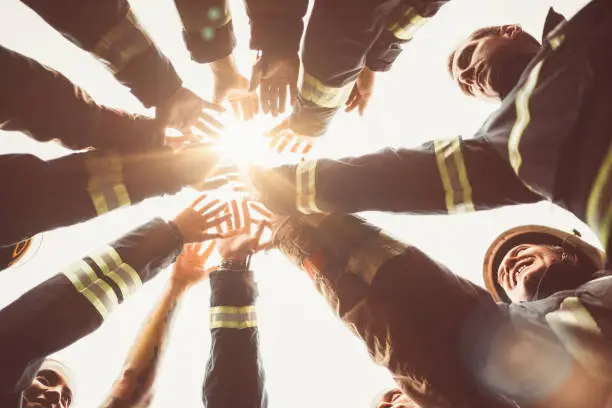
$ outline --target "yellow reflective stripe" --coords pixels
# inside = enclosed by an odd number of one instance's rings
[[[303,76],[301,91],[301,97],[321,107],[328,108],[338,108],[344,104],[348,98],[353,87],[354,81],[349,83],[344,86],[339,88],[327,86],[313,76],[305,72]]]
[[[602,333],[597,323],[590,313],[584,306],[577,297],[567,297],[561,304],[558,310],[547,314],[545,318],[548,325],[561,341],[569,352],[591,373],[600,375],[607,371],[607,362],[592,353],[597,350],[592,346],[602,340]]]
[[[301,162],[296,168],[296,207],[299,212],[306,214],[323,213],[317,206],[316,203],[317,188],[316,183],[316,172],[317,160]]]
[[[610,147],[607,154],[602,163],[594,182],[588,199],[586,215],[587,223],[596,233],[601,241],[604,248],[607,247],[610,236],[610,230],[612,226],[612,147]]]
[[[120,23],[103,36],[99,42],[94,48],[94,54],[108,62],[115,74],[120,72],[135,58],[143,53],[151,47],[152,43],[147,34],[141,29],[131,10]]]
[[[403,253],[408,246],[386,235],[381,233],[380,235],[376,236],[363,245],[360,246],[349,256],[346,268],[347,271],[362,278],[364,282],[371,284],[381,267],[389,260]]]
[[[565,35],[563,34],[558,34],[560,35],[553,36],[548,39],[549,44],[550,44],[552,49],[555,50],[560,46],[561,46],[565,39]]]
[[[450,140],[443,140],[435,141],[434,145],[436,160],[445,194],[445,203],[449,214],[461,213],[475,210],[472,198],[472,190],[467,173],[465,163],[461,149],[461,142],[459,138],[455,138]]]
[[[81,259],[63,272],[63,273],[72,283],[79,293],[81,294],[93,305],[104,319],[119,302],[112,288],[105,282],[97,277],[95,273],[89,265]]]
[[[234,307],[232,306],[218,306],[210,308],[210,320],[211,328],[223,328],[242,329],[257,326],[255,306]]]
[[[517,117],[509,137],[508,143],[509,159],[514,171],[518,175],[520,167],[522,163],[522,158],[519,149],[520,140],[524,132],[530,121],[529,100],[537,84],[538,78],[544,61],[540,61],[531,71],[525,84],[517,91],[516,100],[516,111]]]
[[[143,285],[141,279],[137,272],[128,264],[124,263],[122,259],[115,249],[109,245],[89,256],[98,266],[104,275],[107,276],[115,282],[119,288],[122,294],[124,299],[126,298],[138,288]]]
[[[415,34],[429,19],[424,17],[417,13],[415,9],[411,7],[408,7],[398,21],[395,22],[388,26],[387,30],[392,32],[396,38],[407,41],[413,38]]]
[[[98,215],[101,215],[114,209],[129,205],[131,202],[128,191],[123,182],[123,168],[121,156],[111,154],[107,155],[88,158],[85,162],[87,168],[90,175],[87,188],[91,199]]]

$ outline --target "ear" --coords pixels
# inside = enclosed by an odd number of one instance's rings
[[[511,25],[504,25],[500,27],[502,36],[510,38],[512,38],[517,35],[523,32],[522,26],[519,24],[515,24]]]

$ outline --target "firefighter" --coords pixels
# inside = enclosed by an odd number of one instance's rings
[[[491,295],[478,286],[458,276],[413,246],[398,241],[353,215],[315,214],[275,219],[274,242],[291,260],[306,271],[331,307],[350,329],[364,341],[375,362],[389,369],[401,390],[387,392],[377,407],[410,408],[416,404],[422,407],[605,407],[612,406],[612,369],[609,364],[611,353],[612,272],[604,269],[602,253],[575,236],[544,226],[523,226],[508,231],[495,240],[484,261],[485,279]],[[494,298],[508,303],[495,303]]]
[[[594,0],[569,21],[550,32],[541,50],[531,62],[518,83],[505,98],[501,106],[471,139],[456,138],[429,142],[417,149],[389,149],[360,157],[337,160],[323,159],[269,169],[254,169],[251,173],[251,183],[259,191],[257,199],[277,214],[344,213],[372,210],[417,213],[459,213],[517,204],[549,200],[568,210],[589,225],[609,252],[612,244],[610,239],[612,198],[612,158],[611,135],[606,126],[612,104],[611,96],[606,90],[612,88],[612,48],[608,46],[612,35],[612,5],[604,0]]]
[[[156,107],[156,115],[165,125],[189,134],[193,125],[200,131],[211,136],[218,136],[218,130],[223,126],[209,112],[223,110],[219,105],[205,101],[182,85],[182,81],[170,62],[159,51],[149,36],[140,26],[126,0],[116,0],[104,2],[68,0],[53,4],[29,0],[21,0],[54,28],[79,47],[93,54],[106,64],[120,82],[126,85],[147,108]],[[231,20],[224,1],[212,0],[197,2],[190,0],[176,0],[186,31],[185,37],[193,59],[203,63],[213,62],[213,72],[215,76],[215,97],[217,102],[226,97],[232,98],[232,107],[241,104],[246,118],[256,113],[256,107],[252,104],[253,95],[244,91],[246,80],[238,73],[231,54],[234,44]]]
[[[101,406],[107,408],[128,408],[144,406],[154,397],[153,389],[157,370],[176,308],[186,290],[206,277],[210,278],[211,292],[210,325],[212,344],[202,392],[203,406],[208,408],[227,407],[262,408],[267,406],[264,371],[259,352],[256,312],[254,304],[258,291],[252,273],[249,269],[250,257],[261,248],[260,240],[266,224],[261,222],[254,233],[247,202],[241,204],[245,220],[240,222],[240,217],[233,217],[234,236],[209,243],[187,246],[175,263],[171,283],[138,337],[124,365],[122,372],[114,384],[109,396]],[[219,267],[210,267],[208,260],[216,245],[222,261]]]
[[[366,0],[353,1],[339,0],[315,2],[306,32],[302,54],[302,61],[304,68],[303,78],[299,91],[297,86],[299,66],[298,51],[303,28],[302,18],[306,12],[308,0],[291,1],[270,1],[247,2],[252,29],[251,47],[262,51],[261,57],[255,66],[252,81],[253,88],[259,84],[262,110],[275,116],[284,112],[288,87],[291,101],[294,106],[291,116],[271,131],[272,144],[281,150],[289,144],[282,139],[292,139],[293,134],[314,137],[324,134],[337,111],[346,103],[348,111],[358,108],[362,114],[373,91],[375,72],[388,71],[401,51],[402,44],[410,41],[417,30],[430,18],[434,16],[446,0],[427,0],[423,1],[399,0],[373,2]]]
[[[518,83],[522,74],[530,63],[542,49],[542,44],[547,43],[547,37],[561,24],[566,22],[565,18],[551,8],[545,20],[541,43],[529,34],[523,31],[521,26],[517,24],[487,27],[477,30],[458,45],[448,58],[448,69],[451,76],[465,94],[479,98],[503,100]]]
[[[97,252],[85,257],[66,269],[30,290],[0,311],[0,367],[0,407],[23,407],[66,408],[71,405],[72,391],[68,378],[44,363],[47,356],[64,348],[97,329],[116,307],[146,282],[155,277],[157,273],[173,262],[185,244],[214,239],[221,235],[214,229],[227,219],[229,215],[219,215],[227,207],[215,200],[200,208],[197,202],[183,211],[173,221],[167,222],[161,219],[155,219],[131,232]]]

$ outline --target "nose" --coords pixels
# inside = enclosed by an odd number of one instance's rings
[[[460,71],[458,77],[459,81],[467,85],[474,85],[475,81],[475,74],[474,76],[475,71],[473,66],[468,66],[468,67]]]

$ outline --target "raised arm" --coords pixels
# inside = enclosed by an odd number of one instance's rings
[[[138,154],[124,155],[93,152],[75,154],[48,161],[44,161],[32,155],[0,155],[0,178],[5,189],[0,205],[0,245],[6,245],[23,240],[37,233],[81,222],[121,207],[137,203],[149,197],[178,192],[182,187],[202,182],[218,161],[217,156],[207,147],[193,147],[174,154],[169,148]]]
[[[446,213],[451,214],[492,208],[507,205],[540,201],[541,197],[530,191],[517,177],[510,166],[497,155],[483,139],[467,140],[456,138],[451,140],[430,142],[416,149],[387,149],[373,154],[338,160],[323,159],[264,170],[253,170],[252,175],[253,183],[260,193],[259,199],[269,208],[278,214],[347,213],[371,210],[414,213]]]
[[[96,104],[85,91],[77,87],[62,75],[22,55],[0,47],[0,65],[3,71],[0,81],[0,127],[4,130],[22,131],[41,142],[58,140],[69,148],[78,150],[92,147],[103,150],[114,150],[122,152],[143,151],[163,146],[164,142],[164,135],[161,125],[152,119],[125,113]]]
[[[485,407],[512,407],[486,392],[472,375],[462,350],[462,343],[470,321],[481,316],[494,321],[499,316],[497,306],[483,289],[459,277],[414,247],[395,240],[362,220],[351,216],[333,215],[311,215],[293,217],[277,224],[274,242],[293,262],[308,272],[316,287],[327,300],[333,310],[346,324],[351,331],[362,339],[374,361],[388,369],[402,390],[422,407],[449,407],[462,408]]]
[[[223,261],[220,267],[210,275],[211,293],[211,305],[210,314],[212,342],[210,356],[207,364],[202,396],[204,407],[210,408],[223,407],[250,408],[266,408],[267,404],[264,369],[259,351],[259,343],[255,303],[257,292],[257,287],[249,267],[249,254],[258,251],[259,242],[263,229],[263,225],[253,234],[251,230],[250,222],[247,218],[241,233],[234,237],[219,241],[218,246]],[[242,212],[248,216],[248,209]]]
[[[4,351],[0,355],[0,402],[21,392],[30,384],[42,361],[49,355],[69,345],[98,328],[109,314],[131,294],[172,262],[179,253],[183,244],[213,238],[218,234],[210,234],[206,231],[219,224],[224,218],[214,219],[218,211],[189,207],[170,223],[157,218],[107,246],[82,259],[45,282],[37,286],[0,311],[0,345]]]
[[[154,395],[152,391],[156,377],[159,363],[169,337],[169,333],[173,318],[178,305],[186,291],[206,276],[207,272],[204,267],[205,261],[215,248],[215,241],[200,245],[187,245],[175,264],[171,279],[161,298],[150,315],[138,336],[127,358],[121,373],[115,382],[109,395],[101,407],[110,408],[133,408],[147,405]],[[201,255],[197,252],[205,245],[204,253]]]

